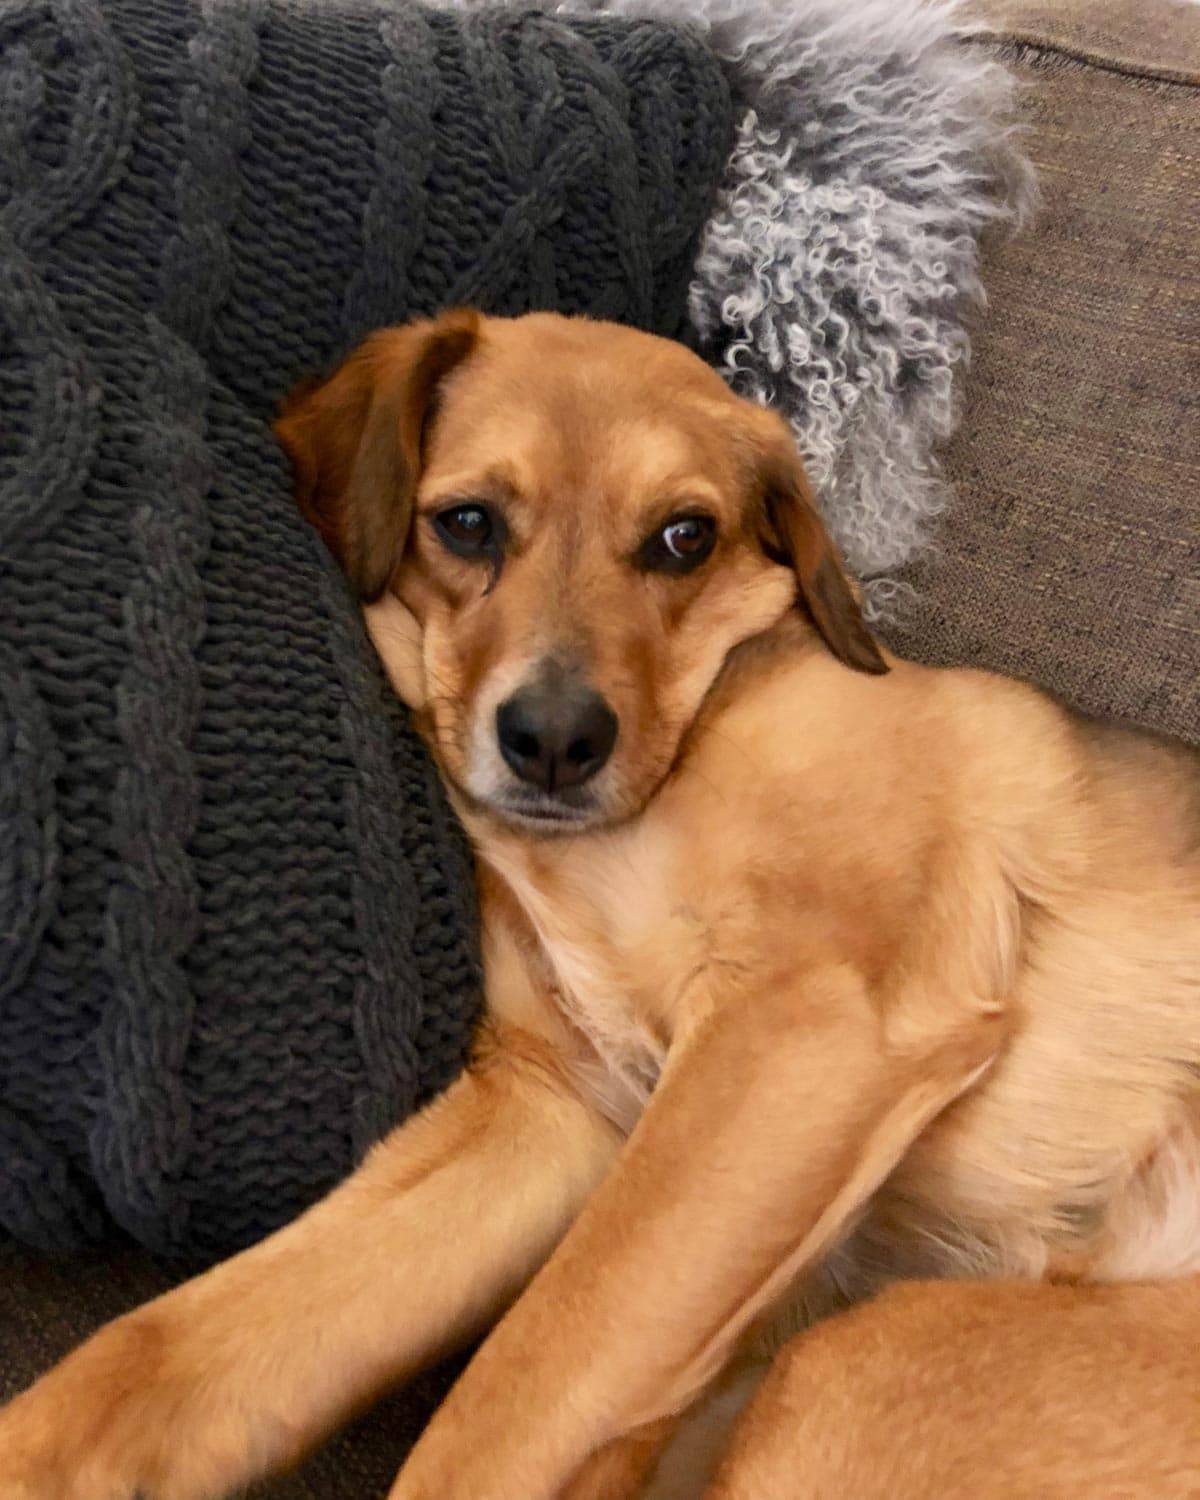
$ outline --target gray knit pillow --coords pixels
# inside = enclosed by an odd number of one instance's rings
[[[75,0],[69,6],[7,0],[0,14],[0,1229],[41,1246],[65,1246],[120,1226],[153,1248],[217,1252],[260,1236],[327,1189],[386,1127],[447,1081],[463,1059],[478,992],[467,855],[427,759],[382,684],[342,581],[292,507],[287,471],[266,424],[296,378],[327,365],[370,328],[465,301],[507,314],[538,306],[597,313],[669,334],[680,330],[696,238],[730,141],[729,101],[718,65],[689,35],[643,21],[561,21],[523,10],[450,16],[394,0],[303,8],[279,0]]]

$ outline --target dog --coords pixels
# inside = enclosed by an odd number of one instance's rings
[[[294,466],[297,497],[361,596],[381,659],[414,712],[476,849],[487,1010],[468,1069],[441,1098],[389,1136],[331,1196],[273,1237],[104,1329],[0,1413],[0,1496],[15,1500],[203,1500],[287,1462],[379,1390],[492,1328],[398,1476],[391,1500],[695,1500],[972,1496],[1177,1497],[1200,1494],[1200,761],[1190,750],[1078,717],[1031,687],[974,670],[932,670],[901,661],[875,641],[819,515],[787,428],[676,343],[600,322],[539,313],[509,320],[456,311],[371,336],[332,376],[287,402],[275,429]]]

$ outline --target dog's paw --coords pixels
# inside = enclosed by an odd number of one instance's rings
[[[134,1500],[150,1477],[142,1461],[148,1446],[146,1428],[152,1414],[137,1422],[130,1397],[137,1388],[153,1388],[156,1362],[149,1332],[128,1319],[108,1327],[0,1411],[0,1495],[15,1500]]]
[[[211,1500],[227,1491],[236,1477],[237,1455],[227,1444],[221,1453],[193,1398],[202,1388],[202,1382],[185,1380],[171,1354],[169,1338],[153,1319],[136,1313],[111,1324],[0,1411],[0,1496],[5,1500]]]

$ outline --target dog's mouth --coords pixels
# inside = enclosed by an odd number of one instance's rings
[[[588,827],[593,827],[605,821],[604,812],[595,797],[565,794],[556,795],[512,789],[488,801],[488,807],[493,814],[514,827],[546,833],[576,832]]]

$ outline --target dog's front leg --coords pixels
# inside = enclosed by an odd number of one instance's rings
[[[411,1454],[392,1492],[392,1500],[551,1500],[598,1447],[687,1403],[717,1374],[752,1321],[831,1245],[929,1120],[979,1076],[999,1046],[1004,1024],[999,1009],[950,1005],[915,1028],[871,995],[855,973],[839,966],[808,976],[801,991],[726,1004],[676,1041],[665,1075],[617,1164],[531,1286],[488,1339]]]
[[[616,1134],[579,1101],[561,1075],[551,1047],[516,1028],[489,1028],[467,1073],[440,1099],[381,1143],[353,1177],[299,1220],[263,1243],[106,1327],[0,1413],[0,1497],[17,1500],[206,1500],[292,1458],[366,1398],[479,1331],[519,1289],[552,1248],[616,1153]]]

